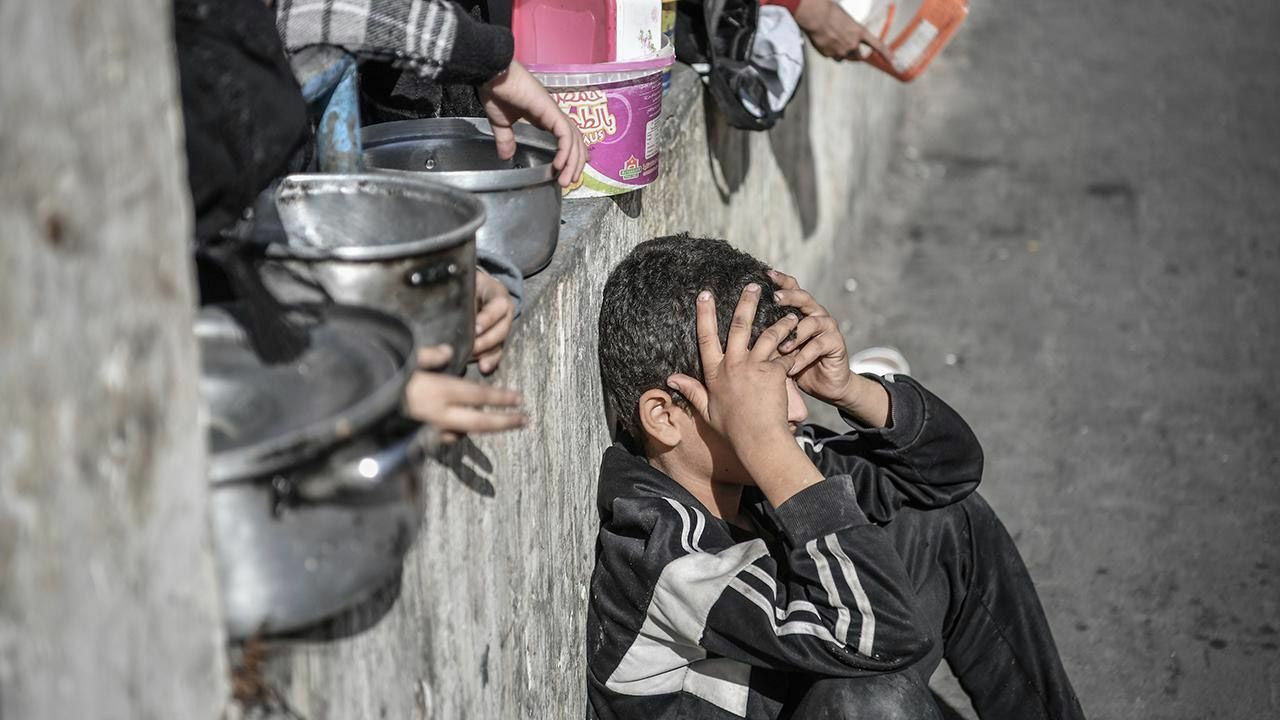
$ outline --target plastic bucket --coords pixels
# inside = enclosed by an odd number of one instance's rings
[[[616,195],[639,189],[654,182],[659,175],[657,137],[662,105],[662,73],[673,64],[673,50],[668,45],[658,57],[642,60],[584,65],[532,65],[528,68],[547,89],[563,111],[573,119],[583,135],[590,152],[590,158],[579,183],[566,191],[565,198],[598,197]]]

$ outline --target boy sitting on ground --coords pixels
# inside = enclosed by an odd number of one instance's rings
[[[837,322],[794,280],[720,241],[675,236],[643,242],[611,273],[604,292],[599,328],[602,383],[620,442],[604,453],[598,490],[599,532],[588,615],[588,717],[604,720],[684,718],[940,718],[926,681],[945,656],[983,720],[1084,717],[1059,659],[1033,585],[1009,535],[975,489],[980,479],[983,455],[975,436],[957,413],[909,377],[863,377],[852,373]],[[853,430],[844,436],[807,424],[802,392],[836,407]]]

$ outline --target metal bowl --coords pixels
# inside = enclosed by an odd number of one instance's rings
[[[489,122],[473,118],[453,118],[398,121],[367,126],[362,130],[365,166],[379,171],[426,176],[450,186],[476,194],[485,207],[487,221],[477,234],[478,250],[498,254],[517,266],[527,276],[537,273],[550,262],[558,241],[562,196],[552,164],[558,147],[554,135],[520,123],[514,129],[518,147],[512,160],[499,159]]]
[[[484,224],[485,209],[474,196],[419,177],[378,174],[294,174],[281,180],[275,204],[285,241],[270,244],[262,274],[265,283],[285,301],[314,300],[317,288],[339,303],[377,308],[406,319],[419,345],[450,344],[454,350],[449,370],[460,372],[468,361],[474,336],[475,288],[475,232]]]
[[[314,310],[322,322],[311,329],[311,346],[293,363],[262,365],[230,315],[217,308],[202,309],[195,328],[202,355],[201,391],[210,415],[210,509],[226,626],[232,638],[288,632],[308,626],[360,601],[394,577],[421,524],[424,510],[420,484],[424,453],[417,440],[417,428],[404,426],[397,411],[413,364],[413,339],[408,326],[387,314],[361,308],[331,306]]]

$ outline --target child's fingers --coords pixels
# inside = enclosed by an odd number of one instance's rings
[[[785,290],[792,289],[799,289],[799,284],[795,277],[776,269],[772,269],[767,272],[777,288]]]
[[[557,139],[557,151],[552,163],[554,169],[560,171],[569,166],[575,148],[575,144],[569,123],[557,120],[552,129]]]
[[[473,355],[477,358],[488,353],[493,350],[501,347],[507,338],[512,322],[509,318],[505,317],[500,319],[498,323],[490,327],[475,338],[473,345]]]
[[[755,283],[749,283],[743,290],[732,318],[725,347],[725,354],[745,355],[747,352],[756,313],[760,292],[760,286]]]
[[[436,369],[446,364],[450,359],[452,355],[452,346],[445,344],[419,348],[417,352],[417,360],[419,367],[427,369]]]
[[[516,143],[513,129],[507,125],[491,125],[494,139],[499,157],[504,160],[510,159],[515,156],[516,147]]]
[[[457,406],[486,407],[515,407],[520,405],[522,401],[520,394],[511,390],[457,377],[443,376],[437,380],[436,391],[442,399],[450,405]]]
[[[703,419],[707,419],[708,397],[705,387],[697,380],[686,375],[676,373],[667,378],[668,386],[683,395],[693,406],[695,410]]]
[[[523,412],[519,413],[482,410],[460,406],[451,406],[445,410],[439,422],[439,427],[446,432],[463,433],[461,434],[496,432],[523,427],[529,419]]]
[[[511,314],[513,306],[508,298],[503,297],[496,299],[491,299],[484,303],[476,315],[475,321],[477,334],[483,333],[505,317]]]
[[[779,304],[790,307],[794,307],[800,310],[805,316],[826,315],[826,310],[813,297],[810,293],[802,289],[796,288],[792,289],[781,289],[775,292],[775,297]]]
[[[793,336],[780,345],[779,350],[784,353],[788,353],[804,345],[816,336],[830,327],[830,317],[820,317],[810,316],[802,320],[795,329]]]
[[[704,374],[713,372],[719,366],[723,359],[723,352],[719,338],[715,303],[710,291],[703,290],[699,295],[696,304],[696,329],[698,346]]]
[[[769,360],[778,349],[779,344],[787,338],[800,321],[798,316],[794,314],[788,314],[765,330],[759,335],[751,351],[752,358],[761,361]]]
[[[502,350],[500,346],[499,347],[476,357],[479,370],[483,375],[488,375],[496,370],[500,362],[502,355]]]
[[[814,339],[804,345],[793,357],[792,365],[788,372],[789,376],[793,377],[802,372],[827,353],[827,349],[821,341],[821,334]]]

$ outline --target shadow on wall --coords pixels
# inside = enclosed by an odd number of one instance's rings
[[[495,496],[495,488],[490,479],[493,474],[493,463],[479,446],[466,435],[451,445],[441,448],[435,455],[435,460],[450,471],[459,482],[482,497],[491,498]]]
[[[801,79],[783,120],[767,132],[772,151],[801,224],[802,236],[807,240],[816,231],[820,214],[814,150],[811,135],[812,100],[807,74]],[[731,127],[708,93],[703,93],[709,160],[721,201],[726,204],[745,182],[751,163],[750,138],[752,132]]]
[[[703,92],[702,97],[706,131],[706,140],[712,175],[722,202],[727,205],[731,198],[743,185],[750,168],[750,132],[731,127],[716,105],[709,92]]]
[[[629,218],[636,219],[640,216],[643,209],[643,197],[644,189],[642,188],[637,190],[619,195],[610,196],[609,199]]]
[[[809,239],[817,229],[820,211],[819,207],[815,157],[811,135],[812,98],[809,88],[808,75],[803,75],[783,120],[768,132],[769,142],[775,159],[782,174],[793,205],[800,220],[803,239]]]

